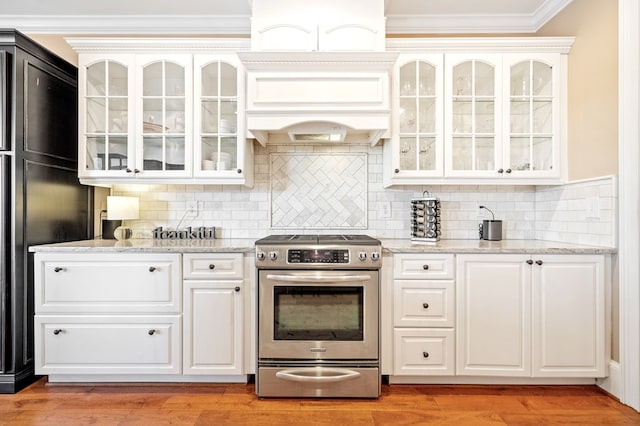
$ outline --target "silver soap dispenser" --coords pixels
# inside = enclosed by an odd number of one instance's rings
[[[492,220],[483,220],[479,227],[479,235],[481,240],[500,241],[502,240],[502,220],[496,220],[493,211],[482,205],[478,208],[488,210],[492,215]]]

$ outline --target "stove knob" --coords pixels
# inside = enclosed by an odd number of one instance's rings
[[[258,251],[257,253],[256,251],[256,256],[257,260],[261,260],[260,261],[264,260],[266,256],[264,252],[262,251]]]
[[[372,251],[371,256],[372,261],[378,261],[380,258],[380,254],[377,252],[373,252]]]
[[[360,252],[358,255],[359,260],[361,261],[365,261],[367,257],[367,256],[366,252]]]
[[[274,261],[277,259],[278,255],[276,251],[272,251],[268,253],[270,261],[271,260]]]

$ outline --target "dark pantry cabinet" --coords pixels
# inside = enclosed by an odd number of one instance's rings
[[[77,68],[37,44],[18,31],[0,29],[0,393],[14,393],[34,380],[33,318],[34,314],[33,273],[32,254],[27,251],[30,245],[86,239],[93,237],[92,222],[93,192],[91,188],[80,184],[77,177]]]

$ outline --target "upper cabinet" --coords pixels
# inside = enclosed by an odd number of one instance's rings
[[[242,45],[236,43],[221,49],[209,40],[185,39],[134,39],[117,42],[107,39],[72,39],[69,43],[79,51],[79,178],[85,184],[142,183],[200,183],[252,185],[253,171],[250,144],[244,137],[244,74],[235,53]]]
[[[394,77],[394,123],[392,137],[385,146],[384,186],[445,183],[459,184],[483,182],[489,184],[546,184],[561,183],[566,180],[566,55],[573,42],[572,38],[479,39],[388,41],[388,49],[402,51]]]

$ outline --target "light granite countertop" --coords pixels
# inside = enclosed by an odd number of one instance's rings
[[[606,254],[617,253],[615,248],[535,240],[513,240],[493,241],[471,240],[442,240],[436,243],[413,242],[408,239],[382,239],[383,251],[390,253],[492,253],[517,254],[527,253],[534,254]],[[192,240],[133,239],[122,241],[95,239],[70,242],[30,246],[29,251],[34,252],[179,252],[227,252],[250,253],[254,251],[255,239],[214,239]]]

